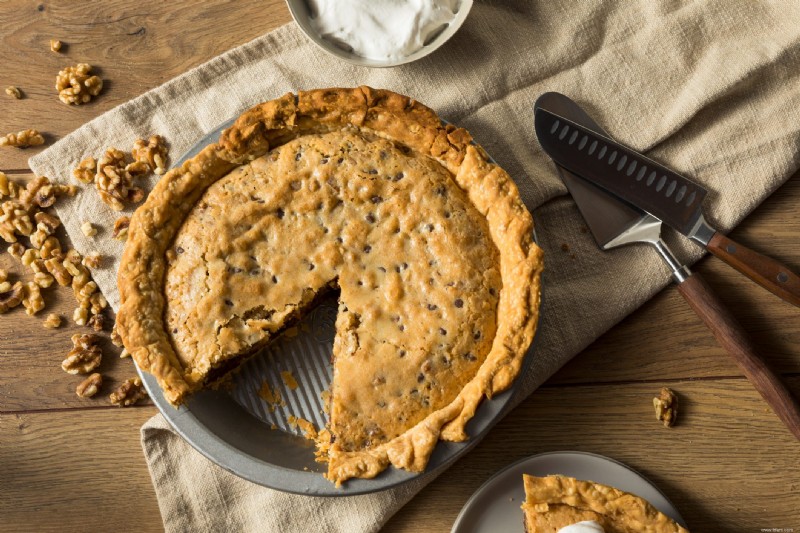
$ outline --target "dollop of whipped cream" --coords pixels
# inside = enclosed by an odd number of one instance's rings
[[[604,533],[604,528],[597,522],[592,520],[590,521],[582,521],[559,529],[557,533]]]
[[[379,60],[404,58],[418,50],[455,18],[459,0],[308,0],[312,25],[319,35],[339,46],[365,58]]]

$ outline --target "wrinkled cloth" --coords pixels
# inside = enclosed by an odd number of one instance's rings
[[[158,133],[169,141],[173,158],[185,153],[205,134],[254,104],[303,89],[364,84],[407,94],[435,109],[444,119],[466,128],[513,177],[536,222],[538,239],[546,254],[543,307],[533,362],[514,400],[520,402],[570,358],[668,284],[670,274],[653,249],[633,245],[600,253],[548,157],[539,148],[533,128],[532,104],[543,91],[560,91],[582,104],[611,135],[705,185],[711,191],[705,202],[706,218],[721,230],[730,230],[800,167],[800,2],[667,1],[651,0],[616,2],[557,0],[476,3],[463,27],[448,43],[427,58],[393,69],[371,69],[349,65],[321,51],[292,23],[228,52],[91,121],[29,161],[34,172],[68,183],[70,170],[87,155],[99,156],[109,145],[129,150],[136,138]],[[142,442],[167,531],[288,531],[373,532],[414,495],[430,477],[376,494],[328,499],[287,494],[254,485],[214,466],[174,433],[159,414],[142,427]],[[114,308],[120,304],[115,275],[123,245],[110,238],[110,228],[91,240],[78,229],[85,219],[108,229],[116,217],[88,187],[73,200],[60,202],[56,210],[76,248],[83,253],[96,249],[114,260],[113,266],[94,272],[94,278]],[[684,262],[691,263],[701,257],[702,249],[666,229],[665,238]]]

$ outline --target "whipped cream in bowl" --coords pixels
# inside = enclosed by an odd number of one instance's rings
[[[455,34],[466,18],[472,6],[472,0],[287,0],[287,4],[294,19],[310,39],[326,51],[357,65],[376,67],[390,67],[410,62],[430,54]]]

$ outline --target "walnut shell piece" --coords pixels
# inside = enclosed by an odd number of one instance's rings
[[[97,394],[103,382],[102,375],[99,373],[92,373],[76,387],[76,395],[83,398],[90,398]]]
[[[147,394],[139,377],[135,377],[127,380],[118,388],[110,394],[109,399],[111,403],[121,407],[125,407],[132,406],[140,400],[146,398]]]
[[[76,334],[72,336],[72,341],[74,346],[62,363],[62,369],[66,372],[72,374],[88,374],[97,368],[100,364],[102,360],[102,351],[99,345],[100,336],[93,334]]]
[[[660,395],[653,398],[653,405],[655,410],[656,418],[663,423],[664,426],[669,428],[673,426],[677,417],[678,403],[677,395],[671,389],[664,387],[660,390]]]

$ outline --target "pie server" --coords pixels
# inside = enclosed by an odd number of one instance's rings
[[[702,202],[708,191],[703,187],[635,151],[616,142],[594,125],[559,114],[556,110],[541,105],[536,112],[536,131],[543,148],[557,163],[643,211],[647,212],[704,247],[713,254],[780,298],[800,308],[800,277],[780,262],[742,246],[714,229],[705,219],[702,212]],[[548,100],[557,98],[545,95]]]
[[[654,246],[671,270],[679,291],[712,332],[718,341],[732,356],[743,372],[796,438],[800,439],[800,405],[782,381],[763,361],[739,324],[700,276],[692,272],[678,261],[661,238],[661,216],[667,216],[674,222],[684,221],[680,226],[686,234],[698,235],[707,242],[722,239],[736,247],[734,243],[717,233],[705,222],[699,209],[705,190],[632,150],[617,143],[582,109],[566,96],[553,92],[543,94],[535,104],[535,127],[538,139],[545,152],[555,160],[559,174],[573,197],[598,245],[605,250],[632,243],[646,243]],[[671,212],[665,202],[677,204],[678,214]]]

